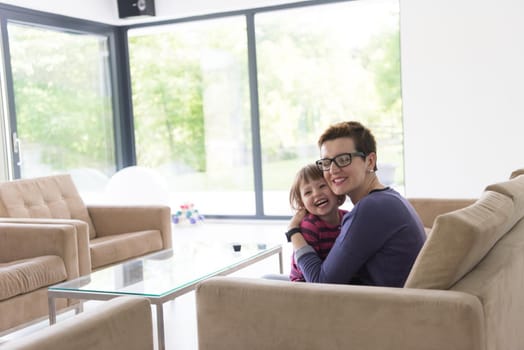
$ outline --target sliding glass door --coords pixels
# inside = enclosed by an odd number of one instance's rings
[[[68,172],[78,176],[80,191],[98,179],[106,178],[115,172],[115,161],[112,101],[109,68],[108,40],[106,36],[89,35],[63,31],[12,22],[7,23],[16,116],[11,126],[14,157],[15,174],[23,178]]]

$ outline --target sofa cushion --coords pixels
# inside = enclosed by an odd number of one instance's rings
[[[512,172],[510,176],[510,179],[512,179],[520,175],[524,175],[524,168],[520,168],[522,169],[518,169]]]
[[[86,207],[76,188],[70,175],[67,174],[36,178],[16,180],[0,183],[0,217],[25,218],[49,218],[72,219],[81,220],[88,223],[91,239],[97,235],[93,224]]]
[[[417,258],[404,287],[413,288],[440,289],[445,290],[449,288],[471,270],[486,254],[493,246],[515,223],[511,218],[515,216],[513,202],[509,197],[496,192],[486,191],[477,202],[470,206],[453,212],[441,215],[437,218],[432,231]]]
[[[475,199],[452,199],[430,198],[407,198],[419,216],[426,230],[426,234],[433,227],[435,219],[439,215],[463,208],[474,203]]]
[[[24,294],[38,289],[44,287],[52,285],[67,279],[67,275],[65,266],[63,261],[59,256],[50,255],[0,264],[0,300],[7,299],[20,294]]]
[[[22,325],[36,319],[46,317],[48,316],[49,310],[47,294],[47,288],[43,287],[32,292],[18,295],[0,301],[0,334],[7,330],[12,331],[12,328]],[[56,310],[60,310],[68,306],[68,299],[58,298],[55,301]],[[4,350],[13,348],[2,347],[2,341],[0,336],[0,349]]]
[[[146,230],[137,232],[118,234],[96,238],[90,241],[90,247],[92,267],[94,269],[110,264],[136,257],[159,250],[163,249],[162,237],[159,230]]]
[[[515,175],[512,179],[508,181],[503,182],[494,184],[487,186],[486,191],[493,191],[498,192],[505,195],[509,197],[513,200],[517,214],[524,212],[524,174],[522,175]],[[515,174],[519,171],[518,170],[513,173]]]

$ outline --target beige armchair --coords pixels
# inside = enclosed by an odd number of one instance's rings
[[[46,225],[54,223],[65,224],[72,226],[76,232],[79,267],[80,276],[90,273],[92,269],[96,269],[132,258],[156,251],[172,247],[171,229],[171,213],[169,207],[161,205],[133,206],[86,206],[79,194],[69,174],[18,180],[0,183],[0,222],[27,222],[36,225]]]
[[[73,226],[69,225],[54,224],[42,225],[14,223],[0,223],[0,332],[48,315],[47,287],[63,281],[79,277],[77,254],[77,237]],[[68,306],[67,300],[59,300],[58,309]]]
[[[29,335],[23,338],[6,342],[4,346],[0,345],[0,349],[23,350],[64,350],[68,349],[87,350],[153,350],[153,329],[150,304],[148,299],[128,296],[113,299],[102,304],[95,309],[87,311]]]

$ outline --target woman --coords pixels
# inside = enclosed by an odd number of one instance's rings
[[[370,131],[358,122],[343,122],[331,126],[322,134],[318,142],[321,158],[315,163],[322,170],[326,181],[334,193],[348,195],[355,207],[344,216],[340,233],[326,259],[322,261],[315,251],[308,245],[300,232],[299,223],[305,214],[304,210],[300,211],[292,218],[286,235],[292,243],[297,264],[308,282],[359,284],[381,286],[402,287],[416,258],[425,240],[425,235],[422,223],[409,202],[394,190],[381,184],[375,172],[377,159],[375,138]]]

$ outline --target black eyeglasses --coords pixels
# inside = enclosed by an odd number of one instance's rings
[[[331,167],[332,161],[340,168],[345,167],[351,164],[353,156],[357,156],[365,158],[365,153],[361,152],[353,152],[351,153],[343,153],[338,155],[333,158],[325,158],[318,160],[315,162],[318,168],[323,171],[329,171]]]

